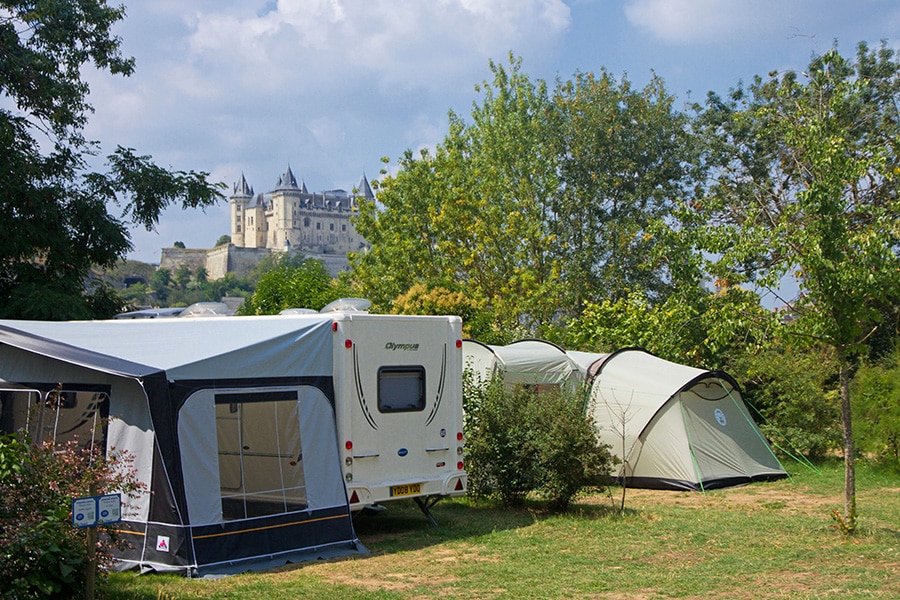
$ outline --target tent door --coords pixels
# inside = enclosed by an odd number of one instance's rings
[[[307,504],[301,445],[297,392],[274,392],[265,394],[241,393],[215,394],[219,472],[223,515],[225,520],[249,518],[305,509]]]

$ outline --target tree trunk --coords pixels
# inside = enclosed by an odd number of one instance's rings
[[[842,528],[845,533],[850,534],[854,532],[857,524],[855,470],[855,447],[852,430],[852,418],[850,398],[849,367],[848,360],[842,348],[838,350],[841,408],[843,439],[843,448],[845,468],[845,501]]]

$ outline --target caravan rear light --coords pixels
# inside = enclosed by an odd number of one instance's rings
[[[464,468],[464,463],[461,461],[460,460],[457,464],[457,469],[459,470],[463,470]]]
[[[462,340],[458,340],[460,339],[456,340],[456,348],[461,348],[462,346]]]
[[[359,502],[359,498],[357,493],[355,489],[350,498],[350,503],[352,504],[357,503]],[[459,489],[461,488],[456,488]]]
[[[353,344],[352,340],[348,339],[346,340],[345,341],[345,347],[348,349],[352,348]]]
[[[464,489],[463,486],[462,481],[461,479],[457,479],[457,481],[454,492],[455,491],[461,491]]]
[[[352,450],[353,446],[353,445],[352,441],[349,440],[345,442],[345,447],[348,451]]]
[[[463,432],[458,432],[456,437],[458,441],[462,441],[463,439]]]
[[[338,324],[335,320],[332,324],[332,328],[333,332],[337,332],[338,326]]]

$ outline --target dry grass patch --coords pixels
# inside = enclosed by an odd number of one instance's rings
[[[454,544],[450,546],[435,546],[413,552],[405,552],[401,555],[377,552],[348,560],[320,562],[304,566],[304,575],[315,576],[332,583],[359,586],[370,589],[410,591],[414,589],[425,590],[443,589],[459,581],[459,576],[454,574],[454,564],[495,563],[502,561],[501,557],[481,553],[470,544]],[[372,544],[372,540],[363,540],[368,544]]]

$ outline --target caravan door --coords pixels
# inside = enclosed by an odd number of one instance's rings
[[[335,375],[339,441],[345,480],[351,505],[355,509],[393,499],[463,495],[466,484],[463,457],[461,320],[457,317],[424,317],[344,313],[335,317]]]

